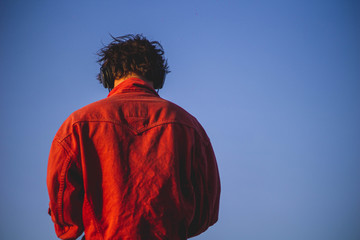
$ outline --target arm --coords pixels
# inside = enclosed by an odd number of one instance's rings
[[[75,239],[83,233],[82,215],[83,193],[81,169],[74,154],[66,145],[66,144],[55,137],[51,147],[48,164],[47,177],[47,184],[50,201],[49,213],[53,222],[54,222],[56,234],[61,239]]]
[[[220,179],[215,155],[210,142],[206,135],[207,141],[199,140],[195,152],[195,156],[193,160],[191,179],[194,190],[195,198],[195,212],[193,220],[189,228],[189,238],[198,235],[203,232],[209,227],[217,222],[218,218],[220,191]]]

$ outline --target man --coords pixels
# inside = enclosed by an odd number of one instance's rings
[[[172,103],[161,98],[154,89],[160,89],[168,72],[167,63],[164,59],[162,46],[157,42],[150,42],[141,35],[129,35],[116,38],[99,52],[101,69],[98,79],[110,92],[107,98],[88,105],[70,115],[57,132],[51,147],[48,165],[47,182],[50,199],[49,213],[54,223],[57,236],[62,239],[75,239],[85,232],[85,239],[147,239],[165,239],[176,240],[185,239],[200,234],[217,221],[219,204],[220,186],[217,164],[209,139],[198,121],[183,109]]]

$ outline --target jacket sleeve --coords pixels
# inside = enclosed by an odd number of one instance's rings
[[[76,160],[77,160],[75,156],[67,146],[66,144],[55,137],[51,147],[48,163],[47,178],[47,184],[50,201],[49,213],[55,226],[55,232],[60,239],[76,239],[83,231],[82,217],[83,193],[81,169]]]
[[[215,155],[209,139],[207,137],[205,133],[206,141],[198,139],[198,144],[196,144],[195,155],[192,164],[192,168],[191,179],[194,190],[195,198],[195,212],[194,217],[189,228],[189,237],[193,237],[202,233],[209,227],[217,222],[219,209],[220,191],[221,190],[219,173]]]

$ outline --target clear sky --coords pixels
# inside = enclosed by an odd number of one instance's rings
[[[195,240],[241,239],[248,240],[360,240],[360,1],[343,0],[305,1],[282,0],[270,1],[263,0],[247,1],[210,0],[198,1],[132,0],[50,1],[0,0],[0,7],[0,165],[0,239],[56,239],[50,218],[47,214],[48,202],[46,179],[47,159],[51,142],[58,128],[71,112],[87,104],[105,97],[108,92],[95,80],[99,69],[95,55],[99,48],[110,41],[109,33],[116,36],[132,33],[142,33],[151,40],[157,40],[163,45],[171,72],[160,95],[186,109],[202,123],[212,141],[218,161],[222,183],[221,211],[218,223]]]

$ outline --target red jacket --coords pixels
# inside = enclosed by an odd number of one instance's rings
[[[159,97],[153,88],[140,79],[130,78],[120,84],[110,92],[107,98],[88,105],[70,115],[60,128],[53,141],[48,162],[47,183],[50,199],[49,212],[54,223],[57,236],[62,239],[76,239],[84,230],[86,239],[132,239],[168,239],[172,240],[183,239],[200,234],[217,221],[218,217],[220,186],[217,164],[211,144],[205,132],[197,120],[184,110],[176,105]]]

